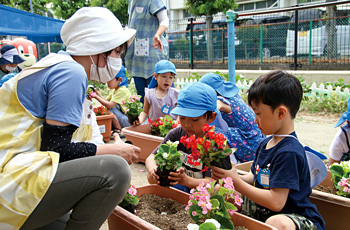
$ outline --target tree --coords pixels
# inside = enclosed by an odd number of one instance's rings
[[[28,0],[0,0],[0,4],[6,5],[17,9],[22,10],[29,12],[31,12],[30,3],[30,1]],[[45,0],[32,0],[33,13],[36,14],[44,16],[46,16],[46,12],[48,12],[48,10],[46,7],[47,1]]]
[[[206,16],[206,28],[211,30],[212,26],[212,19],[213,21],[212,15],[216,14],[220,12],[227,13],[225,12],[231,9],[234,9],[238,6],[235,4],[235,0],[210,0],[212,1],[204,0],[185,0],[185,5],[190,13],[194,15],[195,16]],[[210,43],[211,42],[207,42],[207,47],[208,59],[209,61],[213,61],[213,48]],[[206,40],[208,41],[212,41],[212,31],[208,30],[206,34]]]
[[[113,13],[119,20],[122,24],[126,25],[128,21],[128,15],[127,11],[128,7],[128,0],[92,0],[90,5],[93,6],[102,6],[107,8],[113,12]]]
[[[86,6],[89,6],[90,2],[90,0],[77,0],[73,1],[69,0],[51,0],[52,4],[52,8],[50,8],[54,11],[54,15],[58,18],[67,19],[71,16],[79,9]]]

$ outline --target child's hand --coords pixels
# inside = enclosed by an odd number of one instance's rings
[[[232,169],[228,170],[223,169],[218,167],[212,166],[211,165],[212,171],[211,170],[212,176],[212,178],[215,180],[217,180],[228,177],[231,177],[234,183],[238,178],[239,180],[239,176],[236,169],[234,164],[232,164]]]
[[[138,119],[134,121],[132,125],[135,126],[141,125],[139,117]]]
[[[97,94],[96,95],[101,97],[101,96],[98,90],[96,89],[93,91]],[[96,96],[95,95],[95,97],[96,97]]]
[[[157,171],[157,167],[148,172],[148,175],[147,175],[149,183],[152,184],[152,183],[159,184],[160,184],[159,177],[156,173]]]
[[[187,175],[185,174],[184,169],[185,168],[182,168],[180,169],[176,172],[170,172],[169,175],[168,179],[171,180],[176,181],[174,182],[170,182],[170,185],[174,185],[179,184],[183,185],[185,184]]]

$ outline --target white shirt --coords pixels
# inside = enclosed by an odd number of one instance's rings
[[[344,153],[350,152],[349,151],[349,146],[348,148],[346,137],[344,133],[340,128],[339,130],[336,134],[333,140],[329,150],[330,150],[330,157],[334,160],[339,162]],[[346,125],[343,126],[347,133],[349,139],[350,137],[350,126],[346,124]]]

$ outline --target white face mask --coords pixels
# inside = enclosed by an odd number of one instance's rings
[[[17,67],[11,67],[7,65],[6,64],[5,69],[8,70],[10,72],[14,71],[16,68]]]
[[[114,79],[115,76],[117,75],[121,68],[122,62],[121,58],[117,58],[109,57],[108,55],[107,60],[108,66],[109,66],[112,73],[110,74],[109,70],[108,72],[107,63],[104,68],[103,66],[102,68],[96,66],[91,56],[90,57],[90,58],[92,62],[90,69],[90,80],[101,81],[99,82],[105,83]]]

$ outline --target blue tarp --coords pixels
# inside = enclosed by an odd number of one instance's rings
[[[0,35],[8,35],[27,36],[27,38],[35,43],[48,42],[57,42],[62,43],[60,36],[60,31],[64,21],[59,20],[34,14],[24,11],[13,8],[0,4]]]

